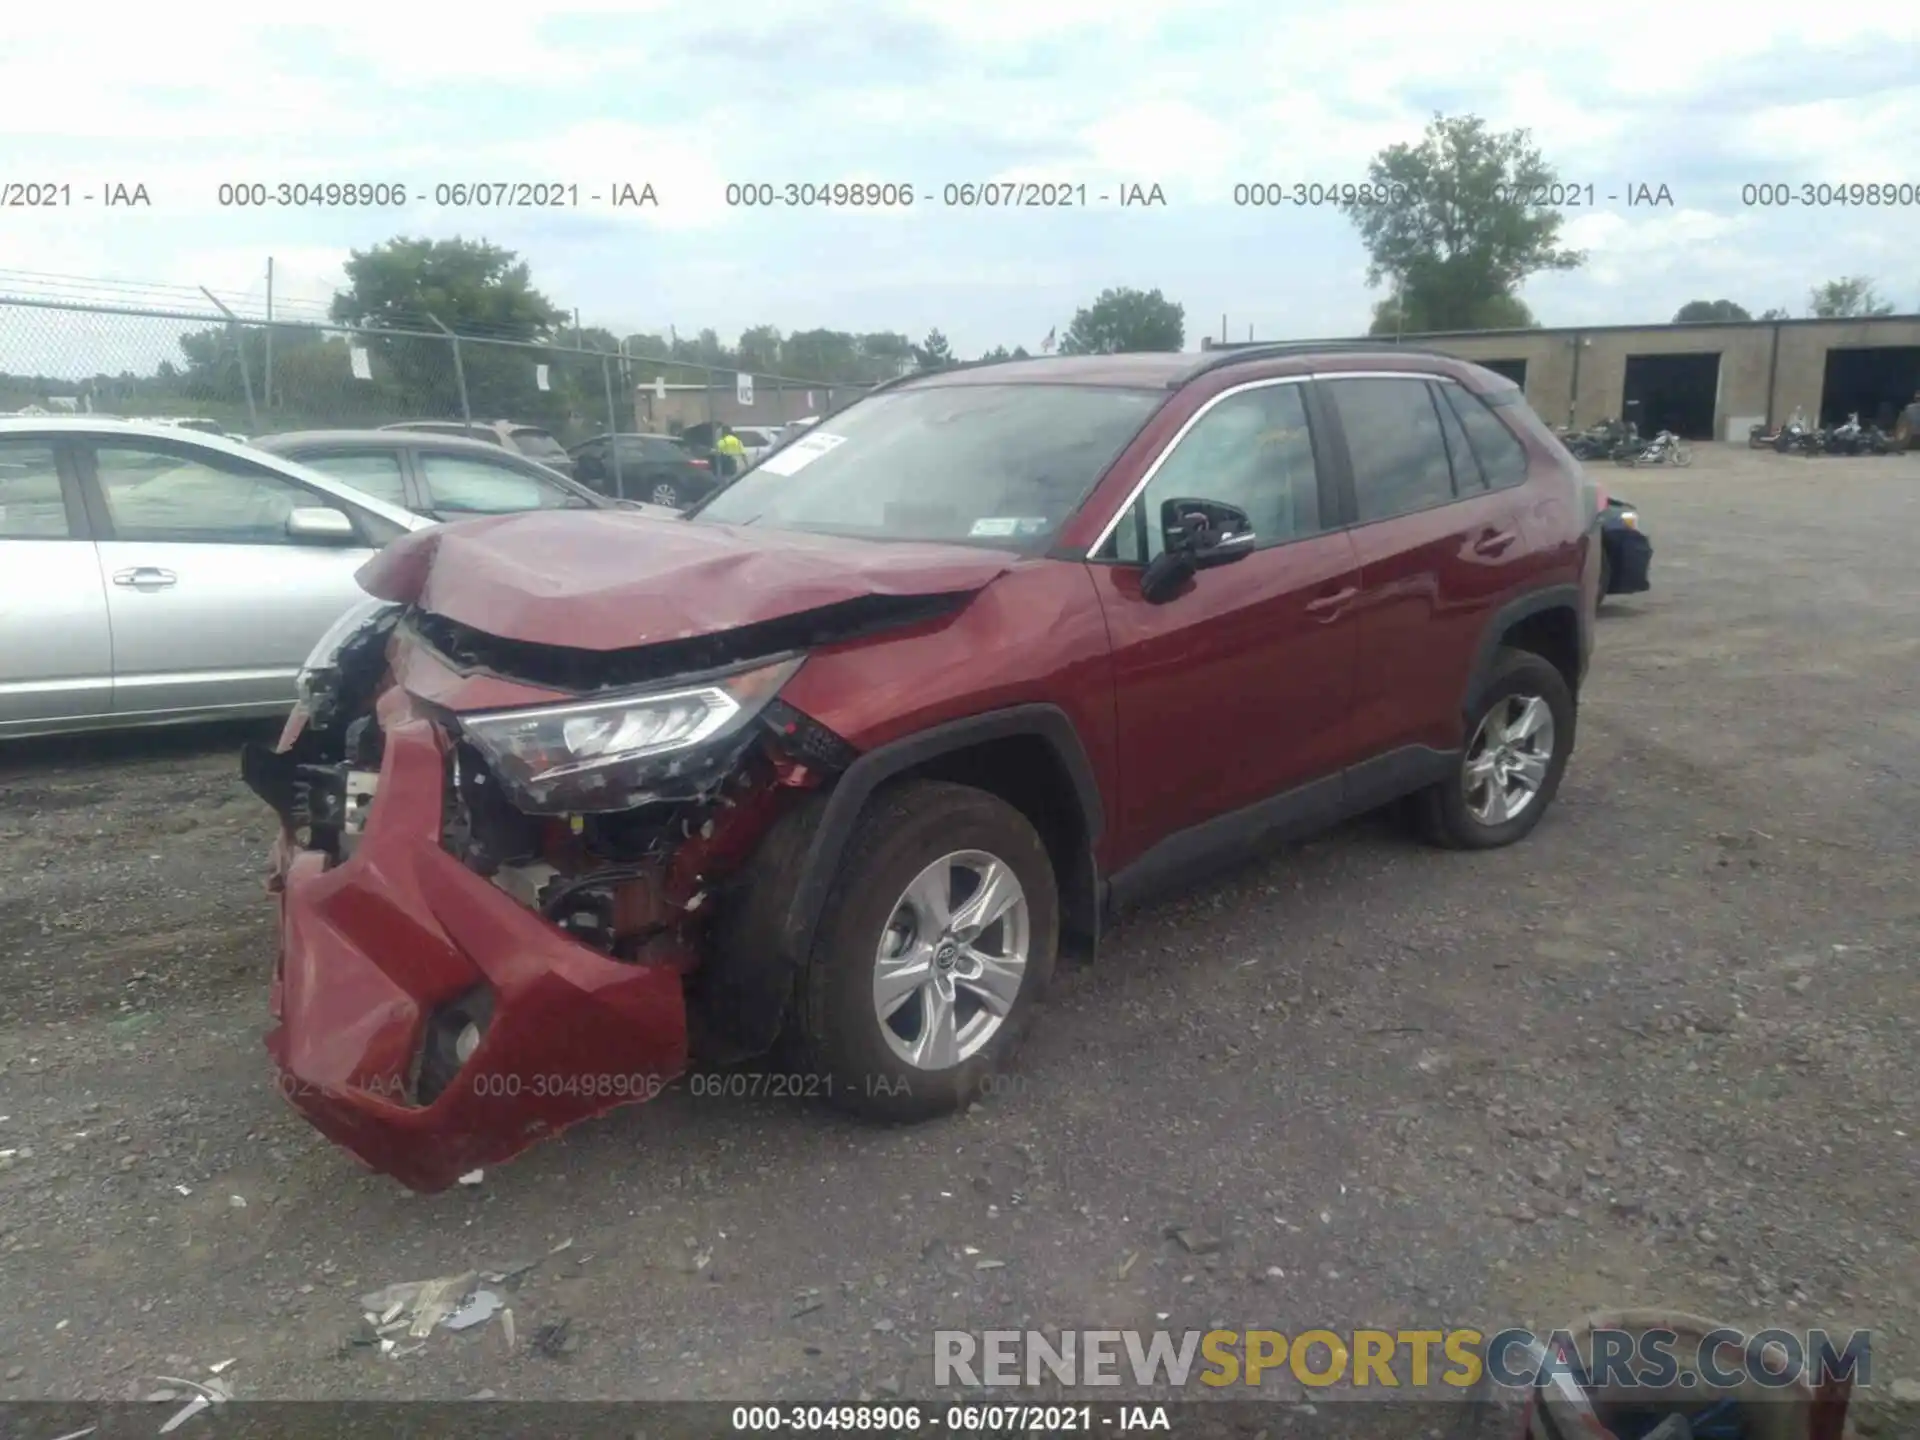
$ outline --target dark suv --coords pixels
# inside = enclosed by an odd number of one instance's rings
[[[1475,851],[1519,841],[1550,806],[1571,750],[1596,598],[1600,496],[1506,378],[1454,358],[1398,348],[1320,346],[1022,361],[941,372],[888,385],[792,441],[682,520],[603,510],[483,519],[399,539],[361,571],[372,600],[319,646],[280,745],[249,749],[244,773],[280,813],[281,940],[268,1045],[294,1104],[335,1141],[415,1188],[436,1189],[593,1113],[654,1094],[696,1058],[722,1064],[773,1051],[817,1094],[893,1119],[933,1116],[966,1102],[1018,1041],[1064,945],[1089,955],[1117,907],[1275,838],[1401,800],[1438,843]]]

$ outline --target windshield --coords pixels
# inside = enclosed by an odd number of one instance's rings
[[[1025,548],[1043,543],[1080,504],[1112,461],[1166,398],[1165,392],[1030,384],[936,386],[875,395],[805,431],[727,487],[692,517],[711,524],[754,525],[872,538],[958,542]]]

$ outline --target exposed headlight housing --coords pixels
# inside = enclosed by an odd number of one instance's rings
[[[332,624],[315,645],[297,675],[296,691],[300,704],[312,713],[322,706],[337,675],[337,664],[342,651],[360,634],[403,607],[368,595],[353,605]]]
[[[518,809],[537,815],[622,811],[650,801],[681,798],[705,783],[732,752],[730,744],[766,706],[799,667],[804,657],[795,656],[669,688],[551,706],[469,714],[458,718],[462,735],[478,749]]]
[[[1625,509],[1620,512],[1618,517],[1623,525],[1630,529],[1638,530],[1639,518],[1637,511],[1632,509]]]

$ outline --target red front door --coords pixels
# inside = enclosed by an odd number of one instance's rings
[[[1348,738],[1358,652],[1352,604],[1360,586],[1356,553],[1348,533],[1322,524],[1337,512],[1321,495],[1321,475],[1299,380],[1264,380],[1224,392],[1199,412],[1149,470],[1144,489],[1122,514],[1090,565],[1108,622],[1116,696],[1119,807],[1112,864],[1120,866],[1171,834],[1317,779],[1335,775],[1352,758]],[[1163,549],[1161,506],[1171,499],[1223,501],[1247,512],[1258,548],[1230,563],[1200,572],[1174,597],[1154,604],[1140,593],[1144,565]]]

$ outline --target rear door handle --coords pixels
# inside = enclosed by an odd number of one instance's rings
[[[1474,542],[1472,547],[1475,553],[1484,556],[1498,556],[1510,547],[1517,538],[1517,532],[1510,530],[1485,533]]]
[[[115,585],[130,588],[163,588],[177,584],[177,575],[172,571],[158,567],[143,566],[117,571],[112,578]]]
[[[1359,593],[1358,586],[1348,586],[1333,593],[1308,602],[1305,608],[1309,613],[1322,616],[1328,619],[1335,618],[1340,610]]]

